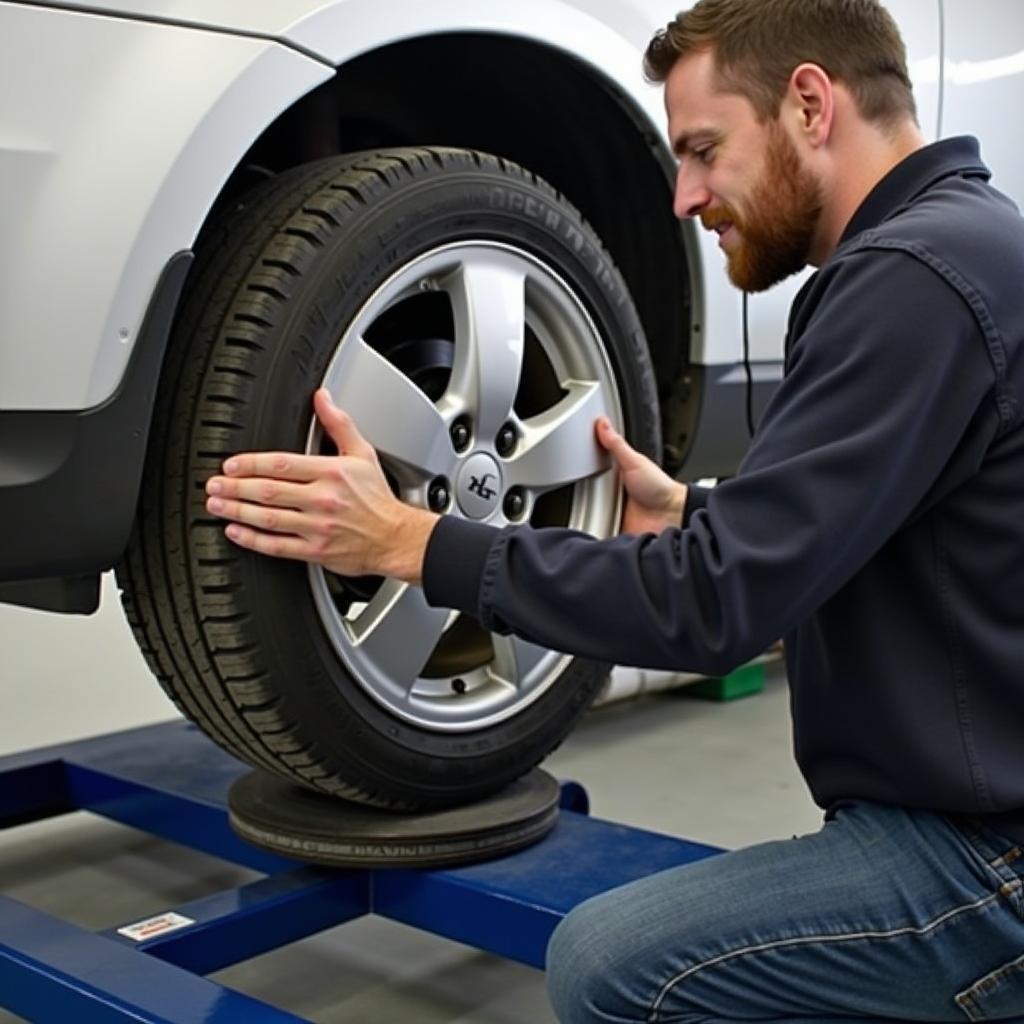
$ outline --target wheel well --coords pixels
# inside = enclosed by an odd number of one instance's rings
[[[688,346],[691,320],[690,283],[682,231],[671,211],[672,168],[653,133],[639,121],[626,98],[619,95],[589,67],[541,44],[508,37],[468,33],[432,36],[398,43],[367,53],[342,66],[334,77],[283,113],[252,146],[223,190],[219,202],[229,200],[259,177],[329,155],[378,147],[431,144],[479,149],[510,159],[543,177],[579,209],[605,243],[630,288],[647,337],[658,381],[666,465],[676,468],[688,449],[687,425],[693,417]]]

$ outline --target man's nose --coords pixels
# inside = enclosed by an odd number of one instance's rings
[[[690,166],[691,161],[684,161],[679,167],[677,174],[673,207],[676,218],[683,219],[697,216],[711,202],[711,194],[700,176],[696,174]]]

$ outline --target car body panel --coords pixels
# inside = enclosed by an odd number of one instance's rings
[[[75,410],[98,406],[113,394],[121,380],[158,277],[174,253],[190,247],[214,199],[239,158],[270,119],[331,74],[331,68],[275,42],[184,28],[0,3],[4,48],[13,58],[0,60],[0,95],[20,97],[17,103],[4,103],[0,117],[0,217],[7,245],[0,285],[0,410]]]
[[[418,26],[444,17],[449,6],[460,25],[522,35],[525,26],[544,25],[544,39],[583,58],[610,77],[641,108],[662,136],[666,126],[660,87],[645,85],[640,76],[640,58],[654,30],[668,22],[679,5],[667,5],[661,0],[624,3],[613,0],[579,0],[570,4],[533,0],[510,7],[500,2],[491,16],[486,3],[424,4],[418,0],[403,0],[389,4],[386,11],[372,1],[346,0],[332,4],[310,3],[311,14],[286,32],[289,41],[313,50],[335,65],[349,58],[354,41],[376,37],[379,22]],[[699,231],[696,245],[690,245],[691,273],[697,331],[691,333],[690,359],[697,364],[733,364],[741,359],[742,298],[724,273],[724,260],[714,233]],[[789,306],[806,273],[749,300],[750,357],[757,362],[780,360]],[[939,0],[885,0],[905,36],[910,64],[924,66],[938,57],[940,42]],[[915,86],[920,119],[927,138],[935,138],[939,94],[938,83],[925,76]],[[350,18],[358,23],[360,37],[344,31]],[[346,50],[340,52],[329,40],[344,39]],[[586,16],[584,23],[570,13],[570,7]],[[373,44],[358,42],[363,49]]]
[[[945,32],[943,124],[943,135],[975,134],[980,138],[983,157],[993,173],[993,185],[1007,193],[1020,205],[1024,200],[1024,154],[1017,131],[1012,128],[1013,110],[1021,95],[1024,82],[1024,4],[1002,0],[945,0]]]
[[[673,14],[660,0],[525,0],[511,7],[502,0],[391,0],[294,0],[252,5],[194,0],[137,0],[133,3],[0,4],[13,59],[0,64],[0,90],[27,98],[0,116],[0,178],[16,185],[0,193],[0,213],[27,259],[0,283],[0,336],[24,339],[0,350],[0,409],[80,409],[94,407],[113,394],[123,374],[134,337],[160,269],[172,253],[190,247],[221,186],[253,140],[283,109],[331,75],[329,69],[385,44],[435,33],[482,31],[533,39],[587,64],[631,105],[639,122],[663,137],[664,121],[660,89],[643,82],[639,60],[652,32]],[[695,317],[689,343],[691,362],[725,366],[741,359],[741,298],[728,281],[715,236],[686,225]],[[755,361],[778,361],[789,303],[800,279],[792,280],[750,300],[750,354]],[[938,0],[888,0],[906,36],[913,66],[927,68],[938,59]],[[939,82],[920,82],[922,124],[934,123]],[[86,208],[74,199],[77,191],[118,203],[116,219],[99,203]],[[160,124],[141,149],[137,144],[139,123]],[[44,301],[43,291],[62,294],[60,303]]]

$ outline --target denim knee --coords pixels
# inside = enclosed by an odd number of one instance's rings
[[[612,1010],[614,969],[611,963],[609,943],[614,943],[619,937],[608,926],[608,922],[600,908],[601,896],[578,905],[565,917],[555,930],[547,947],[546,966],[549,998],[560,1024],[594,1024],[598,1022],[620,1022],[626,1019]]]

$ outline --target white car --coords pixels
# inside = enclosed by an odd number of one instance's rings
[[[661,91],[642,80],[641,53],[675,9],[651,0],[289,0],[247,3],[217,0],[0,4],[0,437],[0,600],[70,613],[96,609],[99,573],[115,564],[128,616],[153,672],[184,714],[239,758],[325,792],[396,808],[440,806],[486,794],[527,770],[559,743],[601,684],[606,669],[483,631],[472,619],[428,607],[419,589],[256,557],[231,546],[204,509],[203,484],[229,453],[254,449],[320,450],[325,444],[312,418],[310,394],[324,383],[380,452],[395,489],[408,500],[483,522],[569,525],[603,536],[617,529],[617,484],[591,438],[595,416],[607,413],[634,443],[686,478],[730,475],[746,447],[749,400],[754,418],[780,376],[786,309],[798,281],[750,299],[747,331],[741,297],[728,283],[714,238],[672,216],[673,160],[665,144]],[[1021,155],[1005,125],[1020,94],[1023,5],[987,0],[891,0],[908,44],[923,128],[930,137],[976,131],[1003,190],[1022,195]],[[986,133],[989,110],[1004,124]]]

